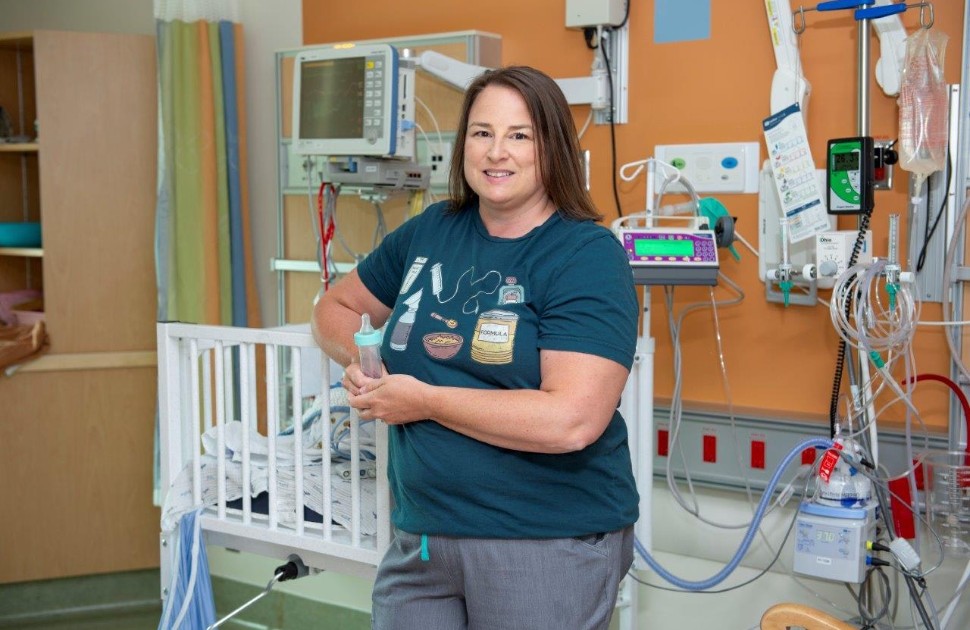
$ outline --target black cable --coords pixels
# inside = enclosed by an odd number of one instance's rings
[[[902,572],[904,581],[910,594],[911,605],[916,609],[927,630],[935,630],[936,626],[933,623],[928,613],[922,600],[922,596],[917,591],[917,580],[908,572]],[[896,538],[896,534],[894,524],[892,518],[887,517],[891,512],[889,500],[885,493],[888,491],[879,484],[873,484],[873,490],[881,513],[888,537],[891,540]]]
[[[845,338],[840,339],[829,410],[830,426],[830,437],[834,438],[836,434],[836,429],[838,422],[838,404],[847,346]],[[854,267],[862,248],[872,213],[872,208],[868,208],[862,215],[857,236],[848,264],[848,268]],[[846,296],[844,312],[848,321],[851,310],[852,296]]]
[[[616,26],[610,28],[616,29],[621,28],[626,25],[629,18],[630,12],[630,5],[632,0],[627,0],[625,4],[626,4],[624,17],[621,23]]]
[[[618,192],[617,175],[617,153],[616,148],[614,98],[614,87],[613,83],[612,72],[608,55],[606,51],[605,38],[601,38],[600,49],[605,63],[609,87],[609,108],[608,113],[609,117],[611,144],[611,177],[614,200],[619,218],[624,216],[622,210]]]
[[[951,161],[948,156],[946,167],[946,178],[945,185],[942,192],[942,201],[931,229],[927,220],[926,227],[928,231],[924,230],[924,239],[917,261],[915,268],[916,272],[920,272],[925,264],[925,260],[930,240],[931,240],[948,205],[948,192],[951,184],[952,172],[952,166]],[[929,183],[927,183],[927,201],[929,196]]]

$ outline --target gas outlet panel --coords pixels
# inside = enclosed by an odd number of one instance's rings
[[[654,152],[655,158],[676,167],[690,183],[698,193],[757,193],[759,188],[760,144],[756,142],[736,143],[657,145]],[[668,192],[685,192],[685,187],[675,183],[668,187]]]

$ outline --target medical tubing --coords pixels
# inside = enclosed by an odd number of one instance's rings
[[[970,577],[970,561],[968,561],[963,574],[958,583],[954,592],[954,596],[947,605],[941,624],[942,629],[946,628],[957,606]]]
[[[834,437],[836,433],[838,410],[838,402],[846,351],[846,343],[843,338],[839,344],[830,402],[829,416],[830,424],[830,436]],[[851,267],[855,266],[863,245],[871,216],[872,209],[868,209],[861,217],[857,236],[847,266]],[[848,317],[851,301],[849,298],[846,302],[846,319]]]
[[[968,436],[970,436],[970,403],[960,387],[949,378],[937,374],[927,373],[924,373],[911,377],[901,384],[906,385],[927,380],[939,381],[949,387],[959,400],[964,416]],[[965,450],[970,455],[970,437],[968,437],[967,444]]]
[[[733,557],[723,569],[713,576],[705,580],[695,581],[689,581],[675,576],[660,565],[647,551],[636,537],[634,543],[635,549],[653,571],[669,583],[686,590],[697,591],[705,590],[717,585],[732,573],[748,550],[764,516],[767,506],[771,499],[772,493],[781,476],[791,461],[802,453],[806,448],[830,448],[834,445],[831,440],[820,438],[811,438],[796,445],[784,458],[772,476],[763,494],[751,523],[738,549]]]
[[[938,626],[933,624],[916,589],[915,580],[911,574],[907,572],[903,572],[903,578],[909,592],[912,605],[919,614],[927,630],[935,630]],[[890,514],[891,510],[890,505],[890,501],[885,493],[888,492],[888,487],[884,489],[878,484],[873,484],[873,493],[877,501],[879,508],[884,515]],[[885,529],[890,539],[896,538],[897,534],[895,530],[895,526],[892,518],[883,518]],[[885,367],[880,367],[881,371]]]
[[[970,207],[970,197],[964,204],[954,224],[954,232],[947,247],[942,280],[942,311],[944,322],[952,322],[950,299],[951,270],[954,266],[958,239],[962,238],[968,211]],[[957,331],[951,330],[954,326],[947,326],[944,330],[952,361],[956,364],[961,374],[966,378],[970,379],[970,371],[962,359],[961,353],[955,346],[955,338]]]

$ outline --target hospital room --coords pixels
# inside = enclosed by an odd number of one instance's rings
[[[679,630],[687,627],[738,630],[965,630],[970,627],[970,308],[967,218],[970,203],[970,0],[500,0],[490,3],[374,0],[364,5],[304,0],[0,0],[0,504],[0,628],[43,630],[292,630]]]

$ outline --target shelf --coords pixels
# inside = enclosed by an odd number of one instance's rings
[[[40,372],[113,369],[127,369],[157,366],[157,355],[155,350],[144,351],[106,352],[64,354],[47,354],[35,359],[17,365],[12,368],[14,372]]]
[[[39,258],[43,256],[43,248],[11,247],[0,247],[0,256],[29,257]]]
[[[39,151],[39,143],[35,142],[28,142],[26,143],[0,143],[0,153],[35,153]]]

